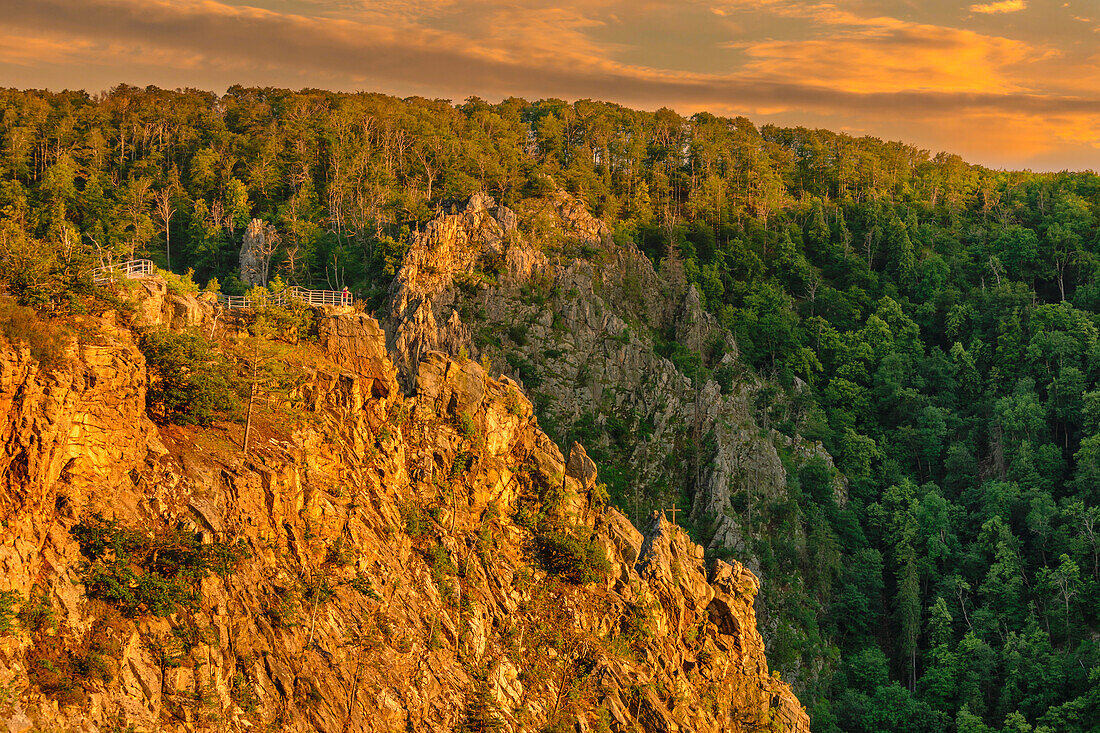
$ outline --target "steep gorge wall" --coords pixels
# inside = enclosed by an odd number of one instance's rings
[[[93,324],[98,336],[73,348],[66,365],[42,374],[25,349],[0,345],[0,485],[0,590],[15,590],[23,608],[39,608],[39,624],[16,622],[14,632],[0,637],[0,716],[11,730],[151,730],[450,731],[488,715],[511,731],[538,731],[557,721],[580,730],[808,730],[808,720],[787,686],[770,676],[752,607],[759,581],[738,563],[704,565],[702,549],[658,515],[641,534],[620,513],[593,502],[597,469],[576,444],[567,459],[539,428],[531,405],[514,381],[490,378],[479,365],[424,348],[414,363],[416,391],[403,395],[377,323],[362,314],[320,313],[315,368],[257,420],[255,450],[245,457],[236,446],[241,428],[231,422],[204,429],[155,426],[145,415],[146,366],[129,329],[109,319]],[[80,547],[68,531],[95,512],[149,535],[179,526],[209,542],[241,541],[248,552],[230,575],[206,575],[197,607],[128,619],[109,603],[86,596]],[[536,563],[539,531],[530,518],[540,512],[601,546],[610,563],[606,581],[578,585]],[[210,314],[201,303],[169,297],[150,280],[145,312],[161,323],[203,323]]]
[[[413,242],[391,290],[391,316],[386,325],[397,366],[407,382],[414,381],[417,355],[430,348],[490,360],[493,367],[523,382],[542,410],[565,433],[584,425],[606,442],[612,425],[631,434],[608,452],[619,457],[618,468],[647,493],[653,507],[678,502],[681,487],[692,487],[690,515],[707,530],[710,548],[731,550],[753,564],[740,515],[749,496],[758,501],[784,497],[788,479],[777,447],[787,448],[797,462],[818,455],[831,467],[832,460],[820,446],[761,429],[754,403],[762,384],[737,367],[735,341],[701,305],[697,291],[672,272],[659,276],[646,256],[631,243],[615,244],[605,224],[591,216],[577,200],[561,190],[521,216],[483,196],[474,196],[464,210],[439,216]],[[714,379],[697,384],[657,351],[656,340],[664,338],[702,354],[718,343],[725,354],[721,363],[737,375],[725,395]],[[842,477],[837,476],[835,490],[842,501],[846,490]]]

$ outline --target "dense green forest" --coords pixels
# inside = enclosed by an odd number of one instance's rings
[[[1100,520],[1100,176],[996,172],[902,144],[799,128],[755,127],[749,120],[643,112],[597,102],[396,99],[382,95],[233,88],[226,95],[120,87],[107,94],[0,91],[0,285],[24,303],[60,312],[79,306],[90,284],[82,273],[97,262],[141,255],[231,293],[243,288],[235,271],[243,230],[253,216],[273,223],[282,236],[281,276],[291,282],[363,292],[379,307],[408,240],[446,202],[483,190],[508,205],[544,193],[551,180],[579,196],[625,240],[633,240],[660,266],[672,251],[711,312],[736,335],[746,364],[775,386],[774,428],[822,441],[850,482],[849,500],[838,506],[823,466],[812,463],[792,478],[788,499],[757,512],[753,528],[765,583],[784,612],[772,660],[779,669],[822,668],[800,692],[818,731],[1088,731],[1100,726]]]

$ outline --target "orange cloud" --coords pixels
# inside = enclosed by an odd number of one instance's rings
[[[49,38],[14,36],[0,36],[0,62],[22,66],[28,66],[40,63],[61,63],[74,60],[94,45],[85,41],[75,46]]]
[[[969,9],[972,12],[986,14],[1011,13],[1025,10],[1027,6],[1026,0],[1000,0],[985,4],[972,4]]]
[[[847,91],[868,93],[923,89],[944,92],[980,92],[991,93],[1020,91],[1024,88],[1010,70],[1012,66],[1042,58],[1045,54],[1020,41],[930,25],[884,23],[880,25],[809,41],[768,41],[737,44],[752,59],[743,72],[766,78],[827,86]]]
[[[1043,44],[960,29],[853,12],[854,4],[787,0],[696,0],[691,7],[730,36],[743,32],[727,16],[750,11],[781,19],[768,26],[785,34],[765,40],[735,40],[715,49],[714,72],[688,73],[645,63],[645,36],[607,35],[627,12],[644,35],[667,32],[651,18],[667,18],[674,0],[600,0],[591,4],[576,0],[347,0],[295,5],[308,15],[245,7],[209,0],[0,0],[0,64],[21,64],[9,84],[28,86],[26,70],[37,62],[72,69],[63,86],[163,83],[162,79],[201,79],[259,85],[318,86],[440,96],[597,98],[650,109],[668,105],[687,113],[704,110],[768,116],[787,125],[822,119],[829,127],[867,130],[879,135],[901,135],[923,146],[967,152],[995,161],[997,148],[1018,159],[1067,149],[1100,151],[1100,103],[1086,54],[1060,56]],[[621,62],[627,42],[636,63]],[[638,20],[650,12],[649,27]],[[1100,164],[1099,151],[1087,159]]]

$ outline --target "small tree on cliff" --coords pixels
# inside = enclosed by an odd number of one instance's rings
[[[231,371],[226,360],[212,348],[212,344],[197,333],[161,330],[143,332],[139,340],[139,347],[145,357],[148,366],[149,384],[147,392],[147,408],[158,421],[182,424],[209,425],[217,414],[230,412],[238,403],[229,375]]]

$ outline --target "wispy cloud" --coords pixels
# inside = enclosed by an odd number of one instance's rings
[[[994,2],[983,4],[974,4],[969,7],[971,12],[986,14],[993,14],[1018,12],[1026,9],[1027,5],[1026,0],[999,0]]]
[[[14,69],[49,63],[73,69],[71,86],[94,84],[79,78],[83,69],[95,68],[114,82],[157,83],[156,68],[178,80],[181,66],[193,76],[233,83],[375,89],[392,93],[443,96],[600,98],[649,108],[670,105],[686,113],[704,109],[770,117],[796,124],[810,118],[885,135],[903,134],[924,145],[973,153],[993,162],[1019,160],[1066,145],[1095,146],[1100,160],[1100,98],[1087,54],[1075,59],[1043,42],[884,14],[880,0],[876,12],[859,11],[863,3],[786,0],[625,0],[444,0],[438,3],[421,0],[283,0],[279,11],[209,0],[0,0],[0,62]],[[665,42],[668,13],[691,10],[719,25],[726,38],[699,52],[713,55],[709,70],[688,72],[646,59],[647,43]],[[128,76],[135,67],[155,76],[145,80]],[[3,83],[25,87],[17,72]],[[1077,84],[1046,82],[1070,76]],[[997,159],[993,147],[1007,152]]]
[[[1050,53],[1013,39],[983,35],[970,31],[893,21],[865,25],[855,30],[836,33],[827,38],[798,41],[773,40],[730,44],[743,50],[752,60],[744,69],[761,77],[824,85],[850,92],[864,93],[909,90],[1000,93],[1019,92],[1026,88],[1011,72],[1012,66],[1041,59]]]

